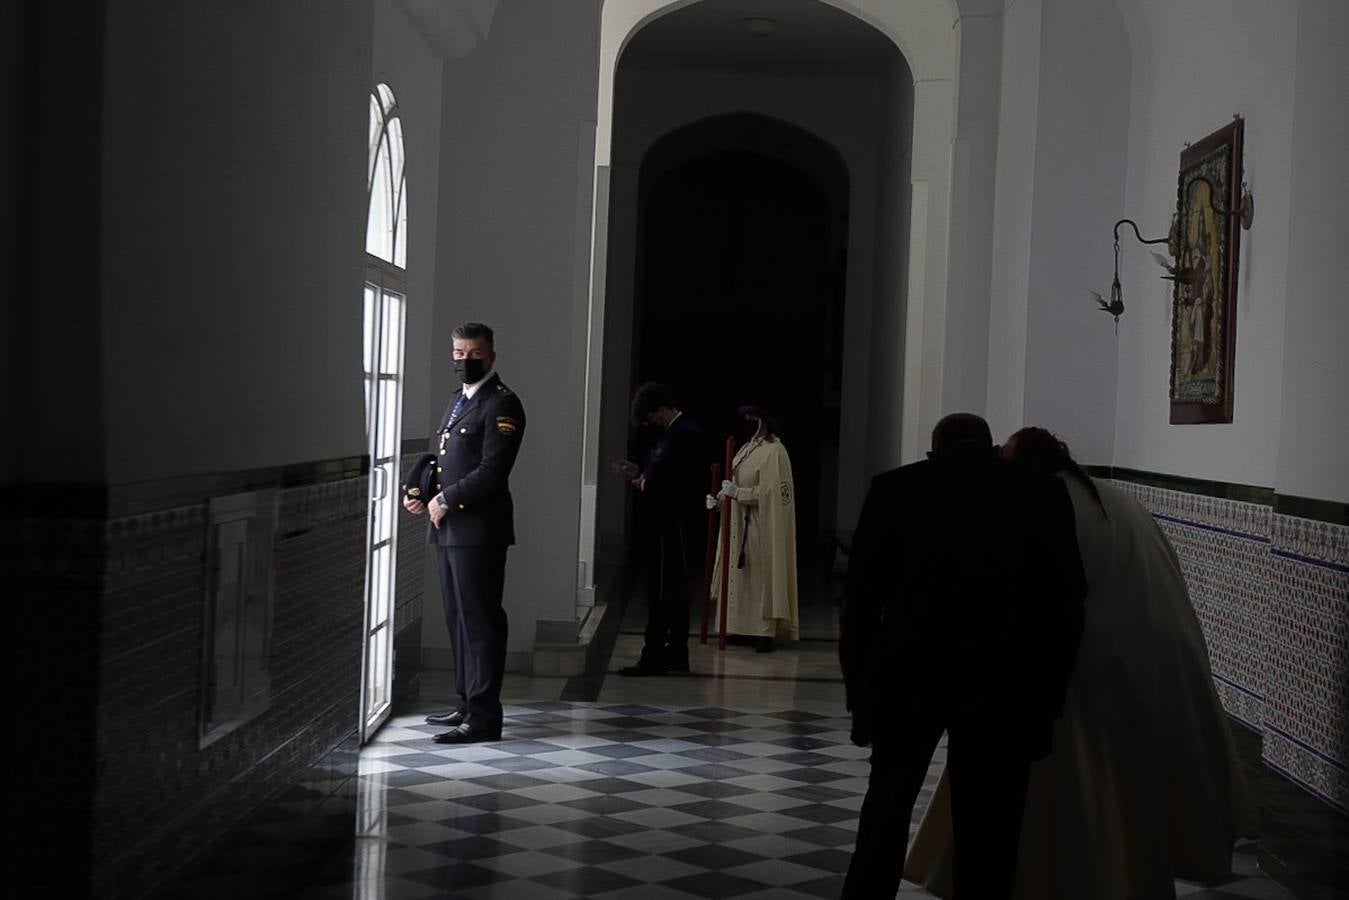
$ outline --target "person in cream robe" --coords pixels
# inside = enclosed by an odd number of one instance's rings
[[[1061,719],[1055,722],[1052,753],[1032,767],[1018,851],[1014,900],[1168,900],[1174,896],[1174,878],[1217,882],[1229,874],[1235,838],[1255,835],[1255,814],[1240,772],[1226,716],[1214,689],[1206,645],[1174,549],[1145,507],[1107,482],[1093,480],[1074,462],[1065,444],[1043,428],[1025,428],[1008,438],[1003,456],[1064,480],[1075,511],[1077,538],[1088,582],[1084,630]],[[951,897],[952,849],[949,782],[944,771],[906,859],[905,876],[940,897]]]
[[[717,498],[707,497],[709,509],[723,498],[729,498],[731,520],[726,634],[751,637],[760,653],[771,651],[777,638],[796,640],[799,635],[796,553],[795,498],[790,459],[771,416],[756,407],[742,407],[737,411],[745,417],[753,436],[740,447],[734,459],[731,477],[724,481]],[[722,549],[719,536],[712,588],[714,606],[720,598]]]

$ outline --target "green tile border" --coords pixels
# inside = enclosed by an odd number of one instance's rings
[[[1229,715],[1228,722],[1238,763],[1259,814],[1259,833],[1256,854],[1261,869],[1274,881],[1291,891],[1301,900],[1332,900],[1345,896],[1337,889],[1344,886],[1349,859],[1344,850],[1344,836],[1349,833],[1349,817],[1267,764],[1262,756],[1263,736],[1249,725]]]
[[[1278,514],[1315,521],[1349,526],[1349,503],[1279,494],[1272,488],[1206,480],[1111,466],[1085,466],[1086,470],[1094,477],[1118,480],[1198,495],[1269,506]]]
[[[1279,494],[1275,496],[1274,510],[1277,514],[1340,525],[1349,526],[1349,504],[1323,500]]]
[[[62,498],[62,503],[68,505],[71,498],[79,497],[81,518],[112,519],[203,503],[207,498],[270,488],[293,488],[363,477],[369,469],[369,456],[361,455],[234,471],[182,476],[116,485],[82,484],[25,484],[9,486],[0,491],[0,500],[21,518],[51,516],[53,498]]]
[[[186,476],[107,487],[107,514],[110,519],[202,502],[207,498],[270,488],[286,489],[340,481],[362,477],[368,473],[369,455],[361,455],[196,476]]]
[[[1199,479],[1118,467],[1109,467],[1107,477],[1181,492],[1268,506],[1274,506],[1275,490],[1270,488]]]

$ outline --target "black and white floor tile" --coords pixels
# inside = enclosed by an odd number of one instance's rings
[[[848,720],[790,708],[758,712],[714,706],[670,708],[645,705],[546,701],[509,706],[503,742],[442,750],[427,739],[438,730],[413,717],[390,723],[362,759],[364,833],[353,865],[329,870],[338,882],[314,888],[308,896],[567,898],[837,897],[855,836],[856,816],[866,784],[865,752],[847,743]]]
[[[804,691],[790,682],[758,682],[754,703],[727,703],[726,685],[713,676],[701,685],[694,679],[649,679],[618,683],[609,694],[638,692],[650,698],[694,694],[710,703],[635,702],[629,698],[579,702],[520,698],[508,705],[502,742],[447,748],[429,740],[439,729],[422,724],[422,712],[393,719],[363,752],[361,762],[361,820],[351,856],[334,861],[302,896],[362,900],[445,897],[523,900],[690,900],[694,898],[837,898],[856,834],[856,817],[866,785],[865,751],[851,746],[835,684]],[[1177,883],[1177,895],[1190,898],[1289,898],[1289,894],[1256,872],[1253,857],[1239,847],[1232,881],[1217,888]],[[914,817],[920,816],[945,755],[940,749]],[[911,899],[930,896],[908,883],[898,896]],[[527,696],[547,695],[536,683]]]

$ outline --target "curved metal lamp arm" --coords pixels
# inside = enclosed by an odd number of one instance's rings
[[[1216,187],[1212,180],[1203,175],[1196,175],[1186,184],[1186,205],[1188,206],[1189,189],[1196,183],[1203,182],[1209,189],[1209,207],[1217,215],[1227,217],[1235,215],[1239,217],[1243,229],[1249,230],[1253,220],[1253,197],[1245,182],[1242,183],[1242,190],[1239,196],[1238,207],[1234,209],[1227,209],[1219,206],[1216,199],[1218,194]]]
[[[1148,245],[1168,243],[1171,240],[1169,236],[1154,240],[1144,239],[1141,234],[1137,225],[1133,220],[1125,218],[1116,222],[1114,226],[1114,239],[1117,246],[1119,239],[1119,229],[1121,225],[1128,224],[1134,232],[1138,241],[1143,244]]]
[[[1196,175],[1186,185],[1176,212],[1173,216],[1171,230],[1166,237],[1148,240],[1142,236],[1138,226],[1132,219],[1122,218],[1116,222],[1113,229],[1114,245],[1114,273],[1108,302],[1093,291],[1100,309],[1113,316],[1117,333],[1119,319],[1124,310],[1123,293],[1119,275],[1120,227],[1127,224],[1132,229],[1138,241],[1145,245],[1167,244],[1171,254],[1177,261],[1174,265],[1162,264],[1169,272],[1163,278],[1187,285],[1193,285],[1198,277],[1192,266],[1182,264],[1182,230],[1187,222],[1191,187],[1201,181],[1209,187],[1208,205],[1215,214],[1226,217],[1237,215],[1243,229],[1250,229],[1253,216],[1253,200],[1250,190],[1243,181],[1238,208],[1229,210],[1220,207],[1216,201],[1217,191],[1212,180],[1203,175]]]

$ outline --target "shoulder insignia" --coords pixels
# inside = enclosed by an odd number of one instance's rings
[[[507,435],[512,435],[518,432],[518,423],[513,419],[509,417],[497,417],[496,422],[497,430],[501,433]]]

